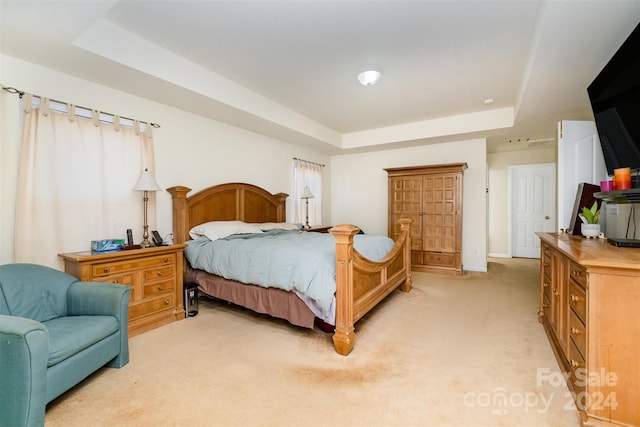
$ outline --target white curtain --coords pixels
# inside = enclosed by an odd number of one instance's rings
[[[74,105],[67,105],[67,114],[49,110],[49,100],[42,97],[39,108],[32,108],[32,95],[26,93],[23,98],[24,112],[19,164],[14,244],[16,262],[27,262],[62,268],[58,253],[91,250],[90,241],[114,238],[126,238],[126,228],[132,228],[138,242],[142,236],[143,216],[142,192],[131,191],[144,167],[154,172],[154,159],[151,126],[147,125],[144,132],[140,131],[140,123],[134,122],[134,128],[121,126],[119,116],[113,116],[113,124],[99,121],[100,113],[93,110],[93,120],[76,116]],[[155,224],[155,196],[151,193],[149,203],[149,224]]]
[[[295,217],[294,222],[304,224],[306,220],[306,201],[300,198],[304,194],[305,186],[309,188],[314,197],[309,199],[309,225],[323,225],[322,212],[322,179],[323,165],[299,159],[293,159],[293,198],[295,205]]]

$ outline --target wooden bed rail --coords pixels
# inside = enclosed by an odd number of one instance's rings
[[[348,355],[354,347],[356,337],[354,324],[358,320],[396,288],[400,285],[401,291],[408,292],[411,288],[411,254],[410,235],[411,219],[400,219],[401,232],[392,249],[380,262],[374,262],[363,257],[353,247],[354,236],[359,232],[357,227],[346,225],[338,225],[329,230],[336,240],[336,322],[333,340],[336,351],[342,355]]]

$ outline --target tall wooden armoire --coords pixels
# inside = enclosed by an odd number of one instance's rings
[[[388,206],[388,235],[395,240],[400,233],[399,218],[413,218],[411,233],[411,252],[412,270],[453,275],[462,275],[461,251],[462,247],[462,210],[463,172],[467,167],[467,163],[455,163],[395,168],[385,168],[388,174],[389,201]]]

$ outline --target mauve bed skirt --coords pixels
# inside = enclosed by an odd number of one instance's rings
[[[199,291],[206,295],[236,304],[259,313],[267,314],[274,317],[284,319],[294,325],[313,329],[316,316],[300,298],[294,293],[275,288],[266,288],[255,285],[249,285],[217,276],[204,271],[189,268],[185,277],[185,282],[197,284]]]

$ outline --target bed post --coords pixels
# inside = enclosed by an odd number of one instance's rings
[[[406,231],[407,240],[404,246],[403,251],[403,262],[404,268],[406,272],[406,278],[404,282],[400,287],[401,291],[407,292],[411,290],[412,285],[411,268],[411,225],[414,220],[411,219],[404,218],[399,220],[401,232]]]
[[[186,235],[187,231],[186,214],[186,195],[192,189],[182,186],[177,186],[166,189],[172,196],[173,234],[173,239],[174,243],[183,243],[188,240]]]
[[[360,229],[349,225],[339,225],[329,230],[336,240],[336,326],[333,338],[334,346],[337,352],[342,355],[348,355],[353,348],[356,337],[354,326],[353,271],[353,244],[354,236]]]

